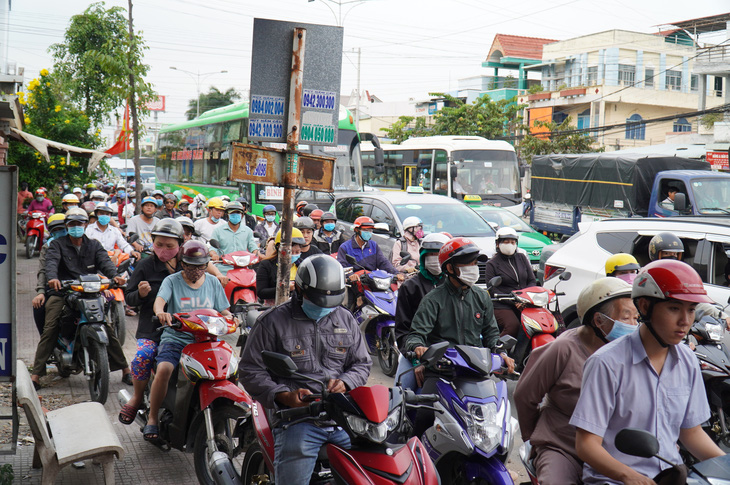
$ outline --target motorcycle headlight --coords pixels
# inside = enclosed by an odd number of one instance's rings
[[[382,443],[387,438],[388,434],[398,426],[399,418],[399,409],[395,409],[382,423],[374,423],[355,415],[344,413],[349,427],[355,434],[366,437],[372,441]]]
[[[251,258],[250,254],[245,256],[234,256],[233,258],[236,266],[243,267],[247,267],[250,262]]]
[[[549,301],[549,296],[548,292],[527,292],[527,294],[532,301],[534,305],[542,307],[547,305]]]
[[[475,446],[476,446],[486,453],[491,452],[494,448],[500,444],[501,427],[501,423],[498,419],[499,415],[496,403],[489,403],[485,404],[471,403],[468,404],[468,410],[463,410],[457,403],[453,403],[455,409],[465,423],[468,434]]]
[[[391,278],[371,278],[373,282],[376,289],[382,291],[389,290],[391,285]]]
[[[90,293],[94,293],[99,292],[102,290],[102,286],[101,282],[83,282],[82,284],[83,292]]]
[[[208,332],[213,335],[220,336],[228,334],[228,324],[224,318],[220,317],[209,317],[205,319],[201,315],[200,318],[204,322]]]
[[[705,328],[708,334],[709,339],[715,342],[721,341],[723,339],[724,331],[723,325],[717,324],[710,324],[705,324]]]

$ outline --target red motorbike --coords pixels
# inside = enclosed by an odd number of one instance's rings
[[[218,338],[236,331],[238,326],[235,320],[226,318],[216,311],[207,309],[173,314],[173,323],[171,327],[178,331],[192,334],[196,341],[183,348],[178,371],[170,380],[166,397],[160,409],[158,446],[167,451],[171,447],[194,454],[194,465],[200,484],[213,485],[220,483],[239,483],[236,468],[240,465],[247,446],[252,439],[248,422],[252,401],[250,397],[237,383],[238,360],[229,344]],[[149,408],[148,395],[144,405],[138,412],[135,420],[143,427],[147,422]],[[131,397],[126,390],[121,390],[118,395],[121,406],[126,405]]]
[[[45,221],[47,214],[41,211],[34,211],[30,213],[26,213],[27,219],[25,227],[25,238],[26,255],[27,259],[33,258],[35,254],[39,254],[44,241],[45,231]]]
[[[233,305],[239,302],[248,303],[254,303],[257,301],[256,292],[256,272],[252,267],[259,262],[259,257],[247,251],[237,251],[224,255],[221,259],[222,263],[234,267],[226,273],[229,281],[225,288],[225,292],[229,302]]]
[[[417,437],[410,438],[404,443],[390,443],[387,438],[396,436],[405,422],[405,406],[417,407],[438,401],[437,395],[417,395],[399,386],[390,389],[384,386],[358,387],[345,394],[326,392],[326,384],[299,374],[296,366],[289,356],[263,351],[263,360],[268,369],[275,374],[284,377],[295,376],[317,382],[322,386],[323,393],[307,397],[314,399],[308,406],[277,411],[280,418],[285,421],[284,428],[306,420],[331,420],[347,432],[351,439],[352,448],[345,449],[328,442],[320,452],[310,484],[364,485],[383,484],[422,484],[435,485],[441,482],[425,447]],[[244,460],[241,476],[243,484],[275,484],[274,469],[274,439],[264,408],[257,402],[253,402],[252,419],[258,441],[249,447]],[[435,355],[433,359],[438,360],[441,356]]]

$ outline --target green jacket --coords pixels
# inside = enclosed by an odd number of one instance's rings
[[[427,346],[443,341],[458,344],[489,348],[493,351],[499,340],[500,332],[493,313],[493,304],[487,292],[482,288],[475,286],[465,289],[456,288],[447,277],[445,283],[435,288],[424,297],[412,321],[411,330],[405,340],[405,351],[412,351],[419,346]]]

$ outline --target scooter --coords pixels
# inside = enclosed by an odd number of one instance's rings
[[[524,369],[533,350],[556,339],[556,334],[561,327],[558,318],[562,322],[558,298],[566,293],[555,293],[559,282],[570,280],[571,272],[563,272],[552,291],[540,286],[535,286],[513,291],[508,294],[494,294],[493,299],[497,301],[525,305],[521,312],[521,326],[524,333],[518,337],[517,344],[510,355],[515,361],[518,370]],[[550,311],[550,305],[554,303],[555,309]]]
[[[111,293],[112,297],[107,306],[108,319],[111,325],[114,330],[121,345],[124,345],[126,337],[126,319],[124,297],[124,290],[118,287],[107,290]],[[129,267],[135,262],[129,255],[117,249],[108,252],[111,260],[126,278]]]
[[[233,305],[241,301],[245,303],[254,303],[257,301],[256,292],[256,272],[253,268],[259,261],[258,256],[246,251],[238,251],[224,255],[221,259],[223,264],[234,266],[226,274],[229,280],[225,288],[225,292],[229,302]]]
[[[216,311],[206,309],[174,314],[171,327],[178,331],[192,334],[196,341],[183,349],[178,370],[170,379],[167,393],[160,410],[158,447],[166,451],[172,447],[182,451],[194,453],[194,464],[197,477],[201,484],[241,484],[233,460],[240,460],[252,437],[245,431],[251,427],[248,423],[252,401],[250,397],[236,382],[238,362],[230,345],[224,341],[218,340],[221,336],[235,332],[238,326],[235,320],[226,318]],[[143,427],[147,423],[149,412],[148,394],[144,403],[134,420]],[[131,398],[127,390],[120,390],[117,396],[121,405],[127,404]]]
[[[45,223],[46,213],[41,211],[33,211],[27,215],[28,218],[25,227],[25,237],[26,259],[32,259],[35,254],[39,254],[44,241],[45,231]]]
[[[401,444],[389,441],[389,436],[398,431],[405,419],[406,407],[427,406],[438,398],[434,395],[418,395],[401,387],[388,388],[382,385],[358,387],[345,394],[327,392],[326,384],[298,373],[296,365],[289,356],[263,351],[263,361],[269,371],[278,376],[287,378],[293,376],[319,383],[322,388],[322,394],[307,396],[315,400],[305,407],[278,410],[276,414],[284,421],[283,428],[308,420],[332,420],[350,436],[352,445],[351,449],[345,449],[331,443],[326,444],[320,452],[310,483],[348,485],[396,484],[409,485],[424,484],[433,485],[440,484],[440,480],[424,446],[416,436]],[[244,484],[274,484],[274,437],[267,418],[267,412],[258,402],[254,402],[252,418],[258,442],[248,448],[241,475]],[[439,359],[438,348],[429,353],[424,353],[423,360]],[[439,351],[442,355],[445,347]]]

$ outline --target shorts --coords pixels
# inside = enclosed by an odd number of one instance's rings
[[[158,351],[158,344],[152,340],[141,338],[137,340],[137,348],[135,356],[131,363],[131,370],[134,380],[143,381],[149,380],[152,371],[153,363]]]
[[[182,352],[187,343],[171,339],[169,340],[163,340],[158,347],[158,351],[156,359],[157,363],[168,362],[176,367],[179,363]]]

